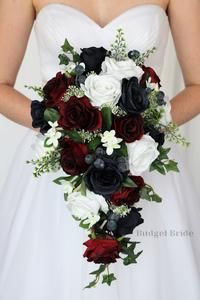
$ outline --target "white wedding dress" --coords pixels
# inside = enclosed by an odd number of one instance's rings
[[[111,270],[117,275],[117,280],[110,287],[101,284],[95,289],[82,289],[93,278],[88,275],[90,271],[95,270],[98,266],[88,262],[82,257],[85,247],[81,244],[88,239],[86,234],[73,219],[67,209],[63,196],[62,188],[51,182],[60,174],[48,174],[36,179],[32,175],[33,167],[25,163],[35,155],[31,147],[34,141],[36,133],[28,129],[27,134],[16,152],[9,175],[0,196],[0,300],[98,300],[102,299],[129,300],[200,300],[200,201],[195,193],[179,146],[172,146],[171,156],[179,162],[180,173],[169,173],[166,177],[155,173],[144,174],[145,181],[153,186],[163,199],[163,203],[151,203],[142,199],[137,205],[143,208],[142,213],[145,222],[136,228],[132,238],[140,242],[137,247],[138,251],[142,249],[143,253],[139,256],[137,264],[126,267],[120,262],[113,264]],[[38,14],[35,24],[35,29],[40,54],[42,78],[44,83],[59,71],[58,53],[66,37],[77,51],[82,47],[98,46],[109,47],[114,38],[117,28],[123,28],[129,48],[144,51],[154,46],[158,47],[157,51],[147,60],[146,65],[152,66],[161,74],[169,30],[168,18],[164,10],[156,5],[142,5],[134,7],[123,13],[102,28],[83,13],[64,4],[48,4]]]

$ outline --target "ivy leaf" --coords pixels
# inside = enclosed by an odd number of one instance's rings
[[[136,187],[138,186],[128,177],[126,177],[126,178],[122,183],[123,186],[131,188]]]
[[[179,172],[180,171],[178,167],[178,163],[172,160],[169,160],[168,164],[165,165],[166,170],[169,171]]]
[[[159,195],[155,193],[152,187],[148,185],[145,185],[140,191],[140,197],[143,199],[150,201],[157,202],[161,202],[162,200],[162,199]]]
[[[84,287],[84,289],[89,288],[95,287],[97,283],[96,280],[96,279],[92,281],[88,284],[88,285]]]
[[[63,52],[67,53],[68,52],[72,52],[73,50],[74,49],[68,41],[69,40],[65,39],[64,43],[61,47],[63,51]]]
[[[59,113],[56,109],[50,108],[46,108],[44,112],[44,118],[47,122],[49,121],[54,122],[58,121],[60,117]]]
[[[59,54],[58,59],[59,57],[60,63],[59,61],[59,65],[68,65],[68,64],[70,61],[69,57],[65,54]]]
[[[110,107],[103,107],[101,110],[103,121],[103,131],[109,130],[107,131],[111,130],[112,124],[112,111]]]
[[[106,267],[106,265],[102,264],[101,264],[99,268],[99,269],[96,270],[88,274],[93,275],[99,275],[103,272],[105,271]]]
[[[103,278],[102,283],[105,283],[110,286],[113,281],[117,279],[116,278],[112,272],[111,274],[107,274],[103,275]]]

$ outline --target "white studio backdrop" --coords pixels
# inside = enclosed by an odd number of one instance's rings
[[[16,152],[19,144],[26,133],[27,129],[9,120],[2,116],[0,116],[0,134],[1,138],[0,157],[0,190],[4,183],[13,159],[17,159]],[[25,84],[30,85],[41,85],[41,81],[37,43],[33,29],[30,37],[25,56],[17,77],[15,88],[27,96],[31,99],[35,98],[36,94],[24,87]],[[180,128],[181,130],[186,137],[191,143],[190,147],[184,152],[188,167],[188,171],[192,176],[194,184],[199,192],[200,195],[200,179],[199,177],[200,161],[199,151],[200,147],[199,131],[200,125],[200,115]],[[169,35],[169,40],[166,53],[165,64],[161,75],[161,79],[170,98],[179,92],[183,87],[183,82],[179,65],[176,56],[174,46],[171,35]],[[17,177],[17,170],[14,170]],[[26,156],[23,161],[26,161]]]

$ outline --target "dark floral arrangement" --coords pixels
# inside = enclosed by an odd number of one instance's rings
[[[152,187],[145,182],[141,175],[144,171],[157,171],[164,175],[169,171],[178,171],[177,163],[167,157],[170,149],[163,146],[166,139],[186,145],[185,139],[179,134],[177,126],[171,121],[170,108],[170,103],[161,88],[160,79],[153,68],[145,66],[145,59],[157,49],[149,49],[144,53],[134,50],[127,50],[123,29],[119,29],[116,34],[116,38],[109,50],[102,48],[92,47],[80,49],[78,54],[66,39],[59,56],[60,64],[64,70],[51,79],[41,88],[30,86],[42,97],[42,101],[32,100],[31,111],[33,121],[32,126],[40,129],[39,139],[42,149],[40,157],[27,162],[35,165],[34,174],[36,178],[44,173],[63,169],[63,176],[55,179],[54,183],[64,186],[64,196],[67,206],[75,220],[87,231],[89,239],[84,242],[86,249],[83,255],[89,261],[99,265],[98,269],[90,274],[95,277],[86,288],[94,287],[102,277],[102,282],[110,285],[116,279],[114,274],[109,272],[109,266],[121,259],[125,265],[134,264],[142,251],[136,252],[136,246],[138,242],[132,241],[130,236],[135,228],[144,222],[138,203],[141,198],[150,201],[161,202],[161,197],[155,193]]]

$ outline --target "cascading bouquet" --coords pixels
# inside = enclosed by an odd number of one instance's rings
[[[167,157],[170,149],[163,146],[165,139],[183,144],[187,144],[184,138],[179,134],[177,126],[172,123],[170,115],[170,103],[161,88],[160,80],[153,68],[144,66],[145,59],[154,52],[155,48],[148,50],[144,53],[134,50],[128,51],[123,30],[118,29],[115,40],[108,51],[102,47],[92,47],[80,49],[78,54],[66,39],[59,57],[63,72],[59,72],[42,87],[28,86],[42,96],[42,101],[34,100],[31,105],[31,112],[33,120],[33,127],[40,128],[43,150],[40,157],[26,162],[35,165],[33,174],[37,177],[44,173],[63,169],[63,176],[55,179],[55,183],[64,186],[64,197],[67,206],[75,220],[87,231],[89,238],[84,244],[86,249],[83,255],[90,262],[99,263],[99,268],[90,274],[96,276],[86,288],[94,287],[100,279],[109,285],[116,279],[114,274],[109,272],[109,265],[121,259],[124,265],[134,264],[142,251],[136,252],[135,248],[138,242],[132,241],[130,236],[136,226],[140,225],[144,221],[141,215],[141,208],[137,207],[138,201],[143,198],[149,201],[161,202],[161,197],[155,193],[152,187],[145,182],[141,175],[145,171],[157,171],[164,175],[169,171],[178,171],[177,163]]]

